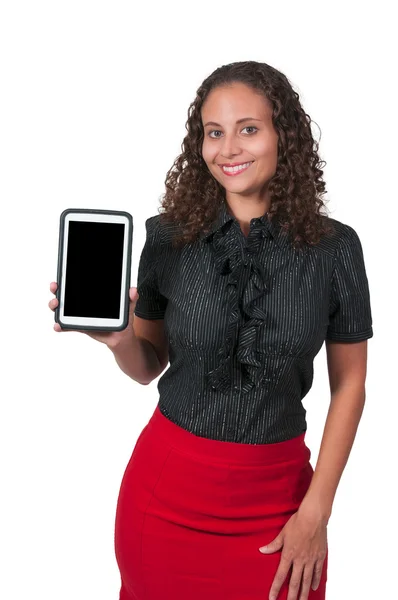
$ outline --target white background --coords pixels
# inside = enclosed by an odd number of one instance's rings
[[[180,150],[189,106],[201,81],[220,65],[241,60],[256,60],[268,63],[285,73],[298,93],[306,111],[321,129],[320,155],[324,159],[329,213],[356,229],[362,242],[371,292],[374,336],[369,342],[367,402],[351,455],[338,489],[328,529],[329,553],[328,600],[393,598],[396,590],[397,495],[393,488],[397,455],[397,326],[396,297],[393,293],[397,271],[396,110],[393,20],[388,3],[274,2],[150,3],[119,1],[3,1],[0,14],[1,274],[2,359],[1,394],[0,596],[6,600],[33,598],[43,600],[117,600],[120,582],[113,546],[115,508],[121,479],[137,438],[158,403],[157,380],[144,387],[122,374],[107,347],[78,332],[55,333],[49,285],[56,277],[59,215],[66,207],[128,210],[135,218],[131,285],[135,286],[138,263],[145,236],[145,218],[157,214],[166,174]],[[315,466],[329,401],[325,348],[316,356],[314,385],[304,401],[308,420],[307,442]]]

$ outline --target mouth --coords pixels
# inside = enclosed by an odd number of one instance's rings
[[[224,174],[228,176],[235,176],[240,174],[248,169],[254,161],[244,163],[240,164],[233,167],[229,167],[221,165],[218,165]]]

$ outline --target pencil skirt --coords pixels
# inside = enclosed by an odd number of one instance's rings
[[[262,554],[258,549],[274,539],[298,508],[309,486],[314,471],[310,463],[311,452],[305,443],[305,433],[285,442],[258,445],[219,441],[197,436],[171,422],[157,407],[140,434],[124,473],[117,502],[115,525],[115,554],[121,578],[120,600],[267,600],[280,561],[282,549],[271,554]],[[324,561],[321,581],[317,591],[310,589],[308,600],[325,600],[328,553]],[[278,595],[278,600],[287,600],[291,569]]]

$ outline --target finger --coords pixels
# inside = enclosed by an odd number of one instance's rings
[[[55,282],[51,282],[50,285],[50,291],[53,293],[55,293],[58,287],[57,283]]]
[[[314,591],[318,588],[321,579],[323,568],[324,561],[325,559],[321,560],[318,560],[315,564],[313,575],[312,586],[311,586]]]
[[[83,333],[87,334],[87,331],[82,330],[70,329],[65,329],[60,326],[59,323],[55,323],[53,327],[53,329],[57,332],[76,332]]]
[[[310,565],[306,565],[304,571],[302,579],[302,586],[301,593],[299,599],[300,600],[308,600],[309,593],[314,571],[314,565],[308,564]]]
[[[269,596],[269,600],[276,600],[278,596],[280,590],[288,574],[290,567],[290,561],[288,561],[282,557],[277,571],[271,587]]]
[[[289,590],[287,600],[298,600],[298,596],[303,572],[303,565],[294,564],[292,574],[290,578],[289,586]]]
[[[49,301],[48,306],[53,310],[58,306],[59,302],[57,298],[53,298],[53,299]]]
[[[76,331],[78,330],[65,329],[61,327],[59,323],[55,323],[53,327],[53,329],[57,332],[65,332]]]

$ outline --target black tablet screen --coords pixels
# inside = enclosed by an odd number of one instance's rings
[[[67,257],[65,285],[64,315],[69,317],[120,318],[120,303],[125,227],[124,223],[110,223],[75,221],[70,221],[67,246]]]

